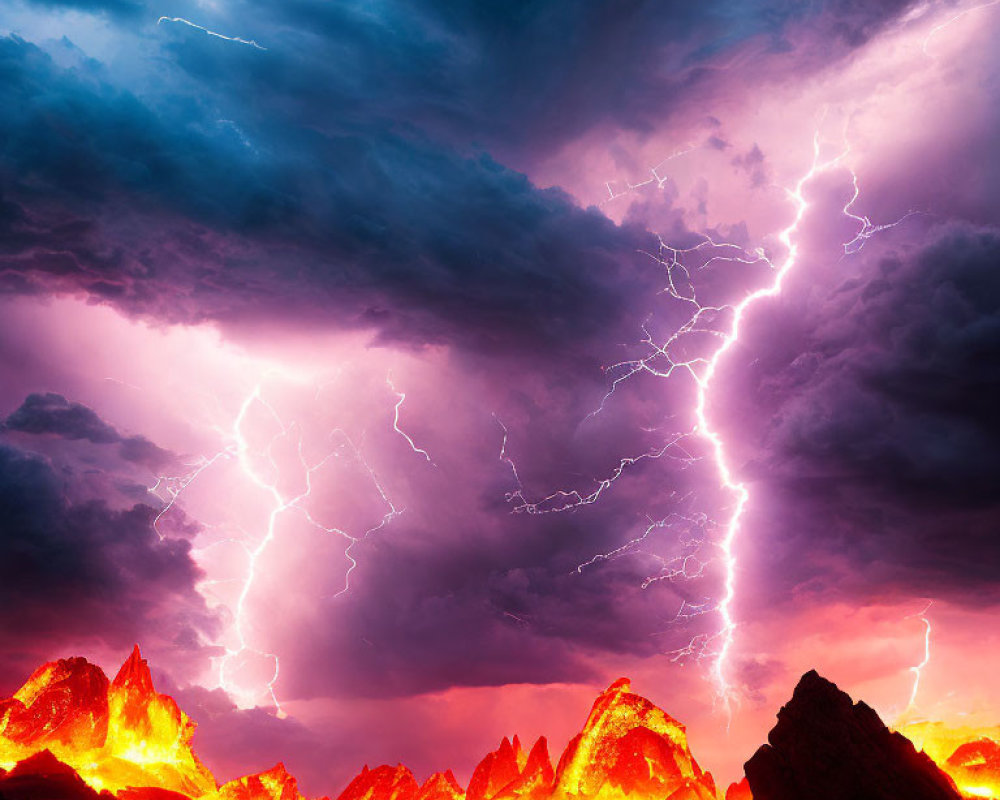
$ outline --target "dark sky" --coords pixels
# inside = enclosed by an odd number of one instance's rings
[[[750,752],[799,673],[814,666],[892,715],[905,707],[923,640],[919,612],[933,600],[937,648],[921,689],[925,712],[948,716],[1000,702],[989,670],[968,665],[999,598],[1000,174],[995,152],[1000,65],[992,52],[1000,11],[948,3],[624,2],[92,2],[16,0],[0,11],[0,527],[0,690],[13,690],[41,660],[82,653],[112,671],[136,640],[196,722],[205,759],[225,777],[286,761],[311,794],[336,792],[364,763],[407,761],[422,775],[452,765],[462,774],[505,733],[570,735],[593,695],[620,673],[691,728],[696,756],[726,778]],[[737,505],[706,432],[718,434],[724,465],[749,493],[732,548],[724,546]],[[719,655],[736,716],[729,735],[712,680]]]

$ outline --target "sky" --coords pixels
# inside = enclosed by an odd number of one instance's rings
[[[308,795],[337,794],[364,764],[406,762],[419,778],[451,766],[462,780],[503,735],[549,736],[554,754],[581,727],[594,696],[619,676],[687,725],[694,755],[723,785],[737,778],[802,672],[815,668],[891,720],[999,721],[1000,693],[994,678],[1000,563],[996,477],[1000,472],[1000,162],[995,153],[1000,110],[1000,4],[939,2],[581,2],[9,0],[0,14],[0,693],[11,693],[42,660],[83,654],[112,672],[138,642],[158,681],[197,722],[196,749],[222,779],[286,763]]]

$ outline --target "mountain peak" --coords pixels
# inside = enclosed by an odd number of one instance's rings
[[[449,769],[442,772],[437,772],[430,776],[420,787],[417,800],[461,800],[466,794],[457,781],[452,771]]]
[[[119,689],[128,688],[144,694],[150,694],[154,692],[151,674],[146,659],[142,658],[139,646],[137,643],[131,653],[119,670],[111,685],[112,689]]]
[[[957,800],[960,796],[953,783],[924,753],[918,753],[909,740],[897,733],[890,732],[873,709],[862,702],[855,702],[834,684],[813,670],[804,674],[795,688],[791,699],[777,714],[777,723],[768,736],[768,744],[762,745],[745,766],[748,783],[755,800],[800,800],[803,796],[816,800],[842,800],[847,797],[862,800]]]
[[[213,796],[211,800],[304,800],[298,791],[296,779],[290,775],[282,762],[279,762],[269,770],[253,775],[238,778],[223,785]]]
[[[338,800],[389,800],[416,800],[420,787],[410,770],[401,764],[395,766],[381,765],[372,770],[365,766],[361,773],[353,779],[340,795]]]
[[[650,796],[687,798],[715,799],[715,787],[711,776],[700,769],[690,752],[684,726],[646,699],[632,692],[628,678],[620,678],[597,698],[582,732],[572,740],[560,759],[556,779],[558,791],[562,794],[593,797],[606,785],[628,794],[634,791]]]
[[[108,680],[101,669],[82,658],[69,658],[47,663],[35,671],[7,703],[8,711],[0,729],[5,737],[28,746],[63,746],[81,750],[103,745],[108,725]]]

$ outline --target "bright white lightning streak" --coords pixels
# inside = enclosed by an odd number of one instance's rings
[[[235,453],[234,448],[228,448],[209,458],[200,458],[195,462],[193,471],[181,476],[159,476],[153,486],[147,490],[165,502],[165,504],[153,520],[152,525],[154,531],[162,542],[165,538],[159,529],[158,525],[163,516],[169,512],[177,501],[181,493],[205,471],[221,459],[232,457]],[[160,494],[161,490],[166,493],[166,497]]]
[[[327,533],[335,534],[349,541],[343,553],[350,563],[344,577],[344,586],[332,596],[338,598],[350,590],[350,579],[358,564],[352,553],[353,547],[388,524],[395,518],[403,513],[405,509],[397,508],[389,496],[374,470],[368,463],[357,446],[344,431],[337,429],[332,433],[340,436],[351,450],[354,456],[368,474],[381,499],[388,508],[378,523],[358,536],[353,536],[341,528],[324,525],[313,518],[306,508],[295,506],[314,527]],[[306,469],[307,490],[303,498],[311,492],[312,473],[327,460],[329,456],[315,466]],[[300,461],[305,465],[300,448]]]
[[[843,244],[844,255],[851,255],[862,250],[867,241],[876,234],[895,227],[919,212],[911,210],[894,222],[882,224],[874,224],[867,215],[858,215],[851,210],[860,195],[860,189],[857,175],[852,170],[852,180],[853,190],[852,195],[842,209],[844,215],[858,223],[859,229],[853,239]]]
[[[560,490],[537,502],[527,501],[516,467],[507,454],[507,429],[500,423],[504,433],[500,459],[512,469],[517,489],[506,494],[508,502],[519,501],[514,512],[547,513],[569,510],[595,502],[619,478],[624,470],[644,458],[658,458],[689,435],[698,435],[708,442],[722,487],[736,498],[719,544],[725,584],[720,601],[693,604],[684,601],[674,620],[689,619],[714,610],[721,616],[721,629],[713,634],[698,634],[686,647],[668,654],[673,661],[688,656],[704,657],[713,646],[715,657],[711,671],[718,695],[731,721],[733,690],[728,681],[727,666],[737,626],[731,609],[735,598],[736,570],[735,543],[749,496],[748,488],[732,473],[721,436],[708,419],[708,396],[720,361],[737,341],[745,314],[756,301],[779,295],[785,276],[797,265],[799,249],[795,238],[809,205],[803,194],[806,185],[821,173],[838,166],[850,151],[848,146],[834,158],[822,162],[819,129],[813,136],[813,157],[809,168],[787,193],[796,208],[791,223],[776,236],[786,251],[780,266],[772,263],[761,247],[751,251],[731,243],[718,243],[706,235],[703,242],[689,248],[675,248],[660,240],[658,254],[646,253],[666,269],[667,284],[663,292],[694,307],[694,314],[663,343],[657,345],[644,322],[642,342],[651,350],[645,357],[620,362],[604,369],[616,376],[598,406],[588,417],[600,414],[621,383],[642,372],[669,379],[676,369],[685,369],[696,381],[695,427],[690,433],[680,434],[661,450],[623,459],[618,468],[591,493]],[[681,257],[706,248],[730,248],[736,251],[733,256],[713,256],[697,269],[704,269],[717,260],[751,265],[764,261],[773,271],[772,283],[745,296],[737,305],[703,306],[697,298],[689,269]],[[851,170],[853,193],[841,210],[860,227],[852,240],[843,244],[845,256],[858,252],[874,234],[895,227],[916,212],[911,211],[893,223],[876,225],[869,218],[851,211],[860,193],[857,175]],[[704,333],[720,337],[721,343],[711,356],[676,360],[669,351],[686,334]],[[690,554],[667,562],[663,575],[646,580],[644,588],[654,581],[699,576],[708,564]],[[609,553],[597,554],[577,570],[633,549],[657,527],[655,523],[645,533]],[[728,311],[731,315],[728,330],[720,331],[713,326],[718,317]],[[685,460],[696,460],[685,452]]]
[[[923,41],[922,46],[922,51],[925,56],[932,57],[928,50],[931,39],[943,30],[949,27],[963,17],[975,11],[991,7],[1000,3],[1000,0],[990,0],[990,2],[979,4],[966,9],[955,15],[944,22],[933,27]]]
[[[255,41],[233,36],[229,36],[213,31],[184,18],[176,17],[161,16],[157,21],[157,26],[165,22],[182,24],[201,31],[210,36],[237,43],[251,46],[259,50],[266,51],[267,49]]]
[[[351,574],[358,565],[351,551],[354,545],[372,533],[380,529],[401,513],[388,497],[384,488],[353,442],[339,429],[333,432],[341,435],[372,479],[377,490],[389,509],[378,524],[360,536],[353,536],[340,528],[322,525],[300,504],[312,494],[312,475],[333,457],[333,452],[311,466],[306,463],[302,450],[302,439],[299,433],[297,451],[305,476],[305,489],[296,496],[285,497],[274,482],[270,482],[256,471],[250,458],[250,448],[243,431],[244,422],[252,406],[256,403],[264,407],[276,421],[280,430],[272,439],[265,451],[276,472],[280,472],[272,456],[272,448],[277,441],[291,432],[291,428],[285,425],[272,407],[263,399],[259,384],[244,401],[233,425],[233,433],[237,443],[236,454],[243,471],[256,486],[270,494],[274,503],[268,518],[265,534],[254,548],[248,548],[248,567],[234,611],[234,629],[239,647],[226,649],[226,655],[219,660],[219,684],[230,691],[226,678],[226,665],[248,651],[272,660],[275,669],[266,687],[279,714],[283,713],[274,688],[280,673],[280,660],[277,654],[258,651],[248,645],[245,633],[246,617],[246,602],[256,577],[258,561],[275,537],[277,520],[285,511],[298,510],[311,525],[327,533],[336,534],[349,541],[344,553],[349,563],[344,586],[335,596],[339,596],[349,590]]]
[[[655,460],[665,456],[689,463],[696,459],[685,451],[680,443],[691,434],[686,433],[676,434],[661,447],[639,455],[621,458],[618,466],[605,478],[596,480],[597,486],[592,491],[570,490],[558,490],[536,501],[529,501],[524,494],[524,488],[519,479],[515,465],[506,452],[508,432],[505,426],[497,419],[504,431],[500,460],[510,466],[517,482],[517,488],[513,491],[506,493],[505,498],[508,503],[516,503],[512,509],[513,513],[539,514],[560,513],[596,503],[604,493],[620,478],[627,468],[648,459]],[[676,456],[671,451],[677,449],[681,454]]]
[[[273,456],[273,448],[278,441],[296,431],[296,425],[286,425],[271,405],[264,400],[259,383],[243,401],[230,429],[232,442],[213,456],[199,458],[188,473],[178,476],[160,476],[149,491],[165,502],[153,521],[153,528],[161,540],[165,537],[157,525],[179,500],[181,494],[207,470],[221,460],[235,458],[241,470],[255,486],[269,494],[273,502],[263,536],[255,545],[231,536],[197,549],[204,550],[224,543],[235,544],[247,554],[247,570],[241,578],[203,581],[200,585],[206,587],[223,583],[240,582],[240,591],[233,613],[236,647],[227,647],[224,655],[217,659],[218,685],[234,696],[246,698],[247,693],[232,684],[228,677],[234,663],[248,653],[270,660],[275,666],[265,688],[279,714],[283,713],[274,688],[280,673],[280,661],[277,654],[257,650],[249,644],[247,634],[248,617],[247,602],[257,575],[260,558],[274,540],[278,519],[286,510],[301,513],[311,526],[326,533],[338,535],[348,542],[344,553],[349,565],[344,577],[344,586],[332,596],[339,597],[350,589],[350,576],[359,564],[351,552],[353,547],[404,512],[393,503],[374,470],[367,462],[359,449],[344,431],[336,429],[330,434],[340,438],[370,478],[387,510],[376,525],[356,536],[342,529],[322,524],[313,517],[303,503],[312,493],[314,473],[337,454],[333,451],[314,465],[308,464],[302,451],[302,434],[298,431],[297,454],[305,480],[305,489],[297,495],[286,497],[278,488],[276,481],[270,481],[255,468],[251,457],[252,449],[245,434],[247,417],[254,405],[260,405],[273,417],[279,429],[263,452],[278,475],[281,471]]]
[[[412,450],[416,453],[423,456],[428,463],[436,466],[426,450],[416,445],[410,435],[400,428],[400,411],[406,397],[406,394],[397,390],[393,383],[390,374],[386,380],[388,386],[391,392],[396,395],[397,399],[394,409],[394,416],[393,427],[396,432],[405,439]]]
[[[236,452],[241,468],[254,484],[271,494],[275,504],[269,515],[265,534],[254,548],[248,548],[248,562],[247,573],[239,594],[234,614],[234,628],[239,646],[236,650],[227,648],[225,657],[219,660],[219,685],[226,688],[226,665],[246,652],[254,652],[273,661],[274,671],[266,687],[279,714],[283,713],[274,688],[280,673],[280,660],[277,654],[256,651],[248,646],[244,630],[247,599],[256,576],[257,562],[274,537],[278,517],[298,499],[287,501],[274,484],[270,484],[255,471],[249,457],[250,448],[243,433],[243,424],[253,404],[258,402],[271,412],[278,424],[280,431],[270,442],[267,453],[272,463],[271,448],[275,442],[288,431],[270,406],[262,400],[259,384],[244,401],[234,421],[233,432],[237,443]]]
[[[847,154],[847,150],[828,162],[820,163],[820,139],[818,129],[813,138],[813,159],[809,169],[788,193],[797,208],[793,220],[777,237],[787,250],[783,263],[776,270],[771,284],[749,294],[733,307],[729,331],[723,335],[722,342],[708,361],[702,374],[693,373],[697,383],[697,399],[695,409],[696,431],[710,444],[721,485],[736,497],[736,501],[720,545],[724,575],[724,592],[717,606],[723,627],[715,636],[720,643],[711,672],[730,723],[732,715],[731,703],[733,691],[727,676],[727,661],[734,642],[736,626],[732,608],[735,597],[736,563],[734,547],[749,496],[747,486],[735,478],[728,461],[721,435],[711,424],[707,410],[709,392],[721,360],[738,340],[741,324],[748,309],[759,300],[780,295],[784,278],[796,265],[799,245],[793,240],[809,206],[802,192],[806,185],[817,175],[837,165]]]
[[[604,182],[609,195],[601,204],[602,205],[629,194],[643,187],[656,183],[657,189],[662,189],[669,177],[659,175],[658,170],[670,161],[696,150],[699,146],[689,145],[665,158],[649,170],[651,177],[637,183],[626,182],[627,189],[616,193],[612,187],[611,181]]]
[[[659,581],[672,581],[690,580],[703,576],[705,568],[712,562],[700,559],[697,551],[704,543],[704,536],[680,541],[683,547],[694,548],[695,552],[675,556],[668,559],[652,553],[643,554],[660,561],[660,574],[646,577],[641,585],[642,590]],[[618,547],[606,552],[598,553],[576,567],[574,572],[581,574],[587,568],[596,564],[630,554],[643,552],[638,548],[652,536],[659,529],[670,529],[681,521],[703,529],[707,519],[703,514],[690,517],[673,512],[668,517],[658,520],[651,520],[643,532]]]
[[[915,705],[923,670],[929,663],[931,656],[930,645],[931,647],[931,636],[932,628],[930,620],[926,616],[934,601],[929,601],[922,611],[907,618],[917,617],[921,620],[924,626],[924,652],[922,661],[918,664],[909,668],[909,670],[914,676],[912,688],[908,704],[905,713],[913,709]]]

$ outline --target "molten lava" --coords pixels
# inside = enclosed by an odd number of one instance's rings
[[[111,683],[98,667],[81,658],[64,659],[41,666],[11,698],[0,700],[0,792],[40,798],[60,786],[59,794],[81,798],[114,797],[120,800],[303,800],[294,779],[280,763],[270,770],[219,785],[191,750],[194,724],[171,698],[155,691],[148,666],[136,647]],[[556,797],[619,800],[628,796],[688,800],[715,800],[716,794],[713,778],[699,768],[688,748],[684,727],[645,699],[631,692],[628,681],[622,678],[598,697],[581,733],[571,741],[554,770],[545,738],[539,738],[526,754],[516,736],[482,759],[464,790],[450,771],[435,773],[421,785],[404,765],[364,768],[340,795],[339,800],[548,800]]]
[[[115,793],[130,787],[155,787],[197,798],[217,790],[212,774],[198,761],[190,746],[195,726],[170,697],[155,692],[148,666],[136,647],[111,684],[100,669],[81,658],[62,659],[41,666],[11,698],[0,702],[0,766],[8,767],[45,749],[65,764],[72,766],[90,787]]]
[[[928,754],[955,782],[961,792],[970,797],[1000,799],[1000,728],[948,727],[940,723],[928,722],[905,724],[897,729]]]
[[[597,699],[583,730],[570,742],[559,763],[556,778],[556,795],[617,800],[635,792],[638,797],[667,798],[674,800],[714,800],[716,793],[713,777],[699,768],[688,747],[685,728],[646,699],[632,693],[627,679],[620,679]]]
[[[192,751],[194,724],[170,697],[155,692],[148,666],[136,648],[111,682],[100,669],[81,658],[64,659],[41,666],[12,697],[0,700],[0,797],[9,800],[49,800],[54,797],[76,800],[303,800],[295,780],[281,763],[264,772],[239,778],[220,786]],[[433,774],[421,785],[405,765],[364,767],[337,800],[674,800],[716,800],[720,797],[711,775],[700,768],[690,752],[684,726],[631,690],[628,680],[618,680],[597,698],[582,731],[570,741],[554,770],[545,738],[539,738],[526,754],[518,738],[506,739],[477,765],[465,790],[450,770]],[[1000,731],[955,730],[923,722],[901,730],[932,757],[968,797],[1000,798]],[[753,800],[746,779],[729,787],[726,800]]]

